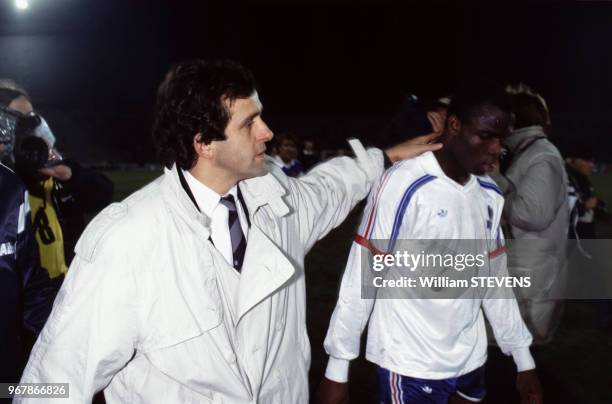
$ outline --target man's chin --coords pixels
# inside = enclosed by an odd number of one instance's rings
[[[258,172],[260,173],[255,176],[257,177],[264,176],[268,174],[268,170],[266,166],[264,165],[260,171]]]
[[[242,179],[247,179],[259,177],[264,176],[268,174],[268,170],[266,166],[265,165],[261,168],[256,170],[253,170],[253,172],[245,178]]]
[[[484,163],[475,167],[472,171],[473,174],[481,176],[492,172],[496,170],[496,164],[492,163]]]
[[[471,171],[471,174],[478,176],[483,176],[487,174],[488,172],[488,171],[480,167],[477,167]]]

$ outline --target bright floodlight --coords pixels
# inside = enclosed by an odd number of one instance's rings
[[[16,0],[15,3],[16,7],[19,9],[24,10],[28,8],[29,6],[28,0]]]

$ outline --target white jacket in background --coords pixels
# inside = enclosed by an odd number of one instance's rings
[[[563,159],[556,147],[547,138],[541,126],[529,126],[514,131],[512,135],[505,139],[505,144],[515,156],[504,177],[498,174],[495,178],[504,193],[505,198],[504,215],[511,230],[512,238],[522,241],[512,244],[508,250],[509,272],[514,276],[530,275],[534,281],[534,286],[528,295],[517,294],[523,317],[537,344],[548,342],[553,336],[561,320],[562,302],[559,297],[563,296],[568,276],[567,243],[570,215],[568,189],[568,180]]]

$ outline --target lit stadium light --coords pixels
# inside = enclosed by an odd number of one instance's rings
[[[29,6],[28,0],[16,0],[15,3],[15,5],[18,9],[23,10],[27,9]]]

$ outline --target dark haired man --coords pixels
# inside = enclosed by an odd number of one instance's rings
[[[368,341],[365,358],[379,366],[380,403],[438,404],[479,402],[485,397],[484,366],[488,355],[483,309],[492,325],[496,338],[504,353],[513,357],[518,369],[517,385],[524,403],[541,403],[541,392],[529,349],[531,337],[520,316],[517,304],[510,291],[487,290],[485,295],[477,294],[455,299],[435,299],[433,294],[418,295],[402,294],[401,298],[373,299],[362,296],[363,283],[362,260],[373,254],[394,254],[397,241],[418,239],[455,240],[487,240],[488,264],[496,276],[505,276],[506,264],[500,222],[503,204],[501,192],[486,174],[496,167],[503,139],[510,133],[511,119],[507,97],[502,89],[481,84],[454,94],[447,115],[445,129],[441,138],[444,148],[434,153],[426,153],[414,159],[396,164],[381,178],[376,192],[372,192],[358,234],[352,247],[342,282],[338,302],[333,314],[325,341],[325,348],[330,357],[326,373],[318,393],[319,403],[348,403],[348,363],[359,355],[360,338],[369,318]],[[375,245],[384,239],[384,247]]]
[[[277,152],[273,159],[273,160],[288,177],[298,177],[304,174],[304,167],[299,159],[297,159],[298,155],[298,141],[295,135],[288,133],[282,133],[276,137]]]
[[[298,180],[289,178],[265,159],[265,143],[274,136],[262,118],[262,108],[251,73],[236,63],[194,61],[177,65],[168,73],[159,93],[153,136],[161,158],[167,169],[163,176],[120,203],[114,204],[96,217],[77,245],[77,255],[69,272],[52,315],[38,341],[24,374],[23,382],[70,382],[70,402],[89,402],[95,392],[103,389],[108,403],[307,403],[310,351],[305,323],[304,256],[313,244],[344,219],[353,206],[365,196],[383,168],[383,153],[376,149],[366,151],[355,142],[357,159],[335,158]],[[425,144],[403,144],[386,151],[391,159],[406,158],[440,146]],[[431,137],[418,139],[426,143]]]

